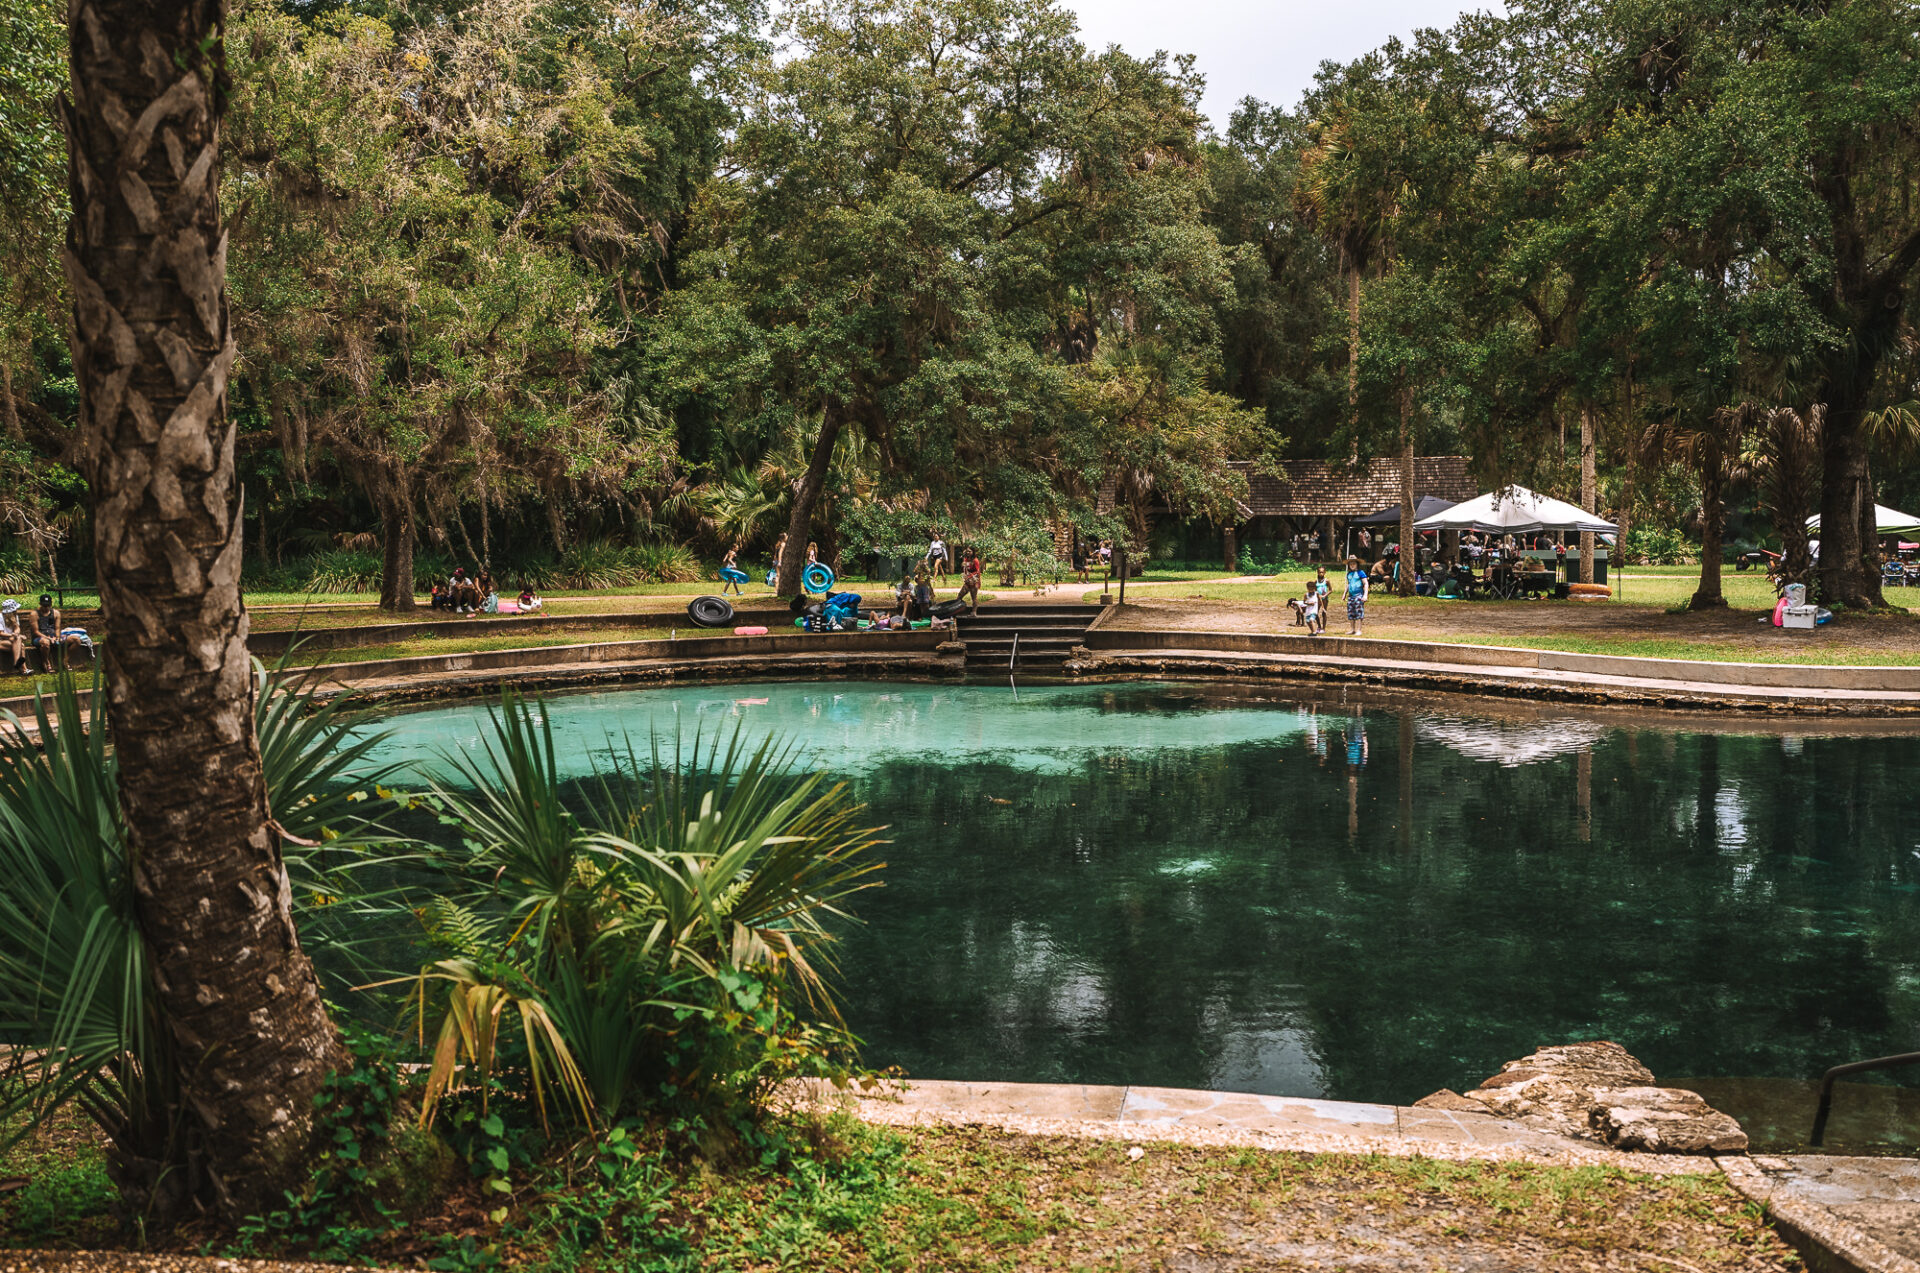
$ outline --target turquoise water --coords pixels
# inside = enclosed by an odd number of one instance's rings
[[[650,731],[779,733],[805,744],[803,766],[845,778],[889,830],[884,888],[862,895],[842,953],[847,1014],[873,1062],[924,1077],[1174,1085],[1405,1104],[1441,1086],[1470,1086],[1541,1043],[1617,1039],[1664,1077],[1753,1079],[1726,1100],[1753,1106],[1840,1061],[1920,1048],[1920,736],[1832,737],[1673,731],[1547,711],[1295,698],[1276,691],[1164,685],[1026,687],[837,683],[683,687],[555,697],[546,703],[571,772],[583,776],[629,739],[643,751]],[[486,708],[461,706],[392,717],[391,754],[420,758],[475,743]]]

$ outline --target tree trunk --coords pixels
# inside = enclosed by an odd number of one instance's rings
[[[254,724],[246,615],[239,588],[243,518],[234,472],[235,431],[224,415],[226,380],[236,355],[224,290],[226,244],[218,194],[220,129],[226,89],[219,0],[77,0],[69,27],[73,102],[66,108],[71,206],[64,262],[74,305],[73,354],[104,625],[108,725],[116,751],[139,926],[152,956],[154,994],[181,1067],[183,1139],[204,1154],[202,1174],[160,1162],[155,1203],[179,1202],[182,1180],[231,1218],[275,1204],[307,1175],[314,1094],[343,1056],[291,918],[289,884],[270,814]]]
[[[24,434],[19,418],[15,400],[11,364],[0,361],[0,423],[4,423],[7,435],[16,441],[24,441]]]
[[[1696,611],[1727,606],[1722,589],[1722,546],[1724,523],[1723,491],[1725,468],[1724,460],[1717,448],[1710,453],[1701,475],[1702,511],[1702,554],[1700,583],[1689,604],[1689,609]]]
[[[382,536],[382,588],[380,608],[401,614],[415,609],[414,578],[414,532],[411,500],[397,481],[384,495],[380,504]]]
[[[1348,315],[1349,353],[1348,382],[1349,410],[1349,424],[1354,432],[1353,444],[1357,446],[1359,406],[1359,376],[1361,289],[1360,271],[1356,265],[1349,268],[1349,311]]]
[[[1819,572],[1822,602],[1860,608],[1884,605],[1877,563],[1869,562],[1869,553],[1878,542],[1874,537],[1874,503],[1862,409],[1857,399],[1847,403],[1829,401],[1824,426]]]
[[[1399,397],[1399,421],[1401,450],[1400,481],[1401,500],[1399,534],[1400,542],[1399,566],[1396,590],[1401,597],[1414,596],[1418,553],[1415,541],[1414,446],[1410,427],[1411,407],[1411,391],[1403,385]]]
[[[1580,500],[1582,509],[1590,514],[1597,513],[1597,459],[1593,412],[1590,404],[1582,403],[1580,415]],[[1581,532],[1579,536],[1579,583],[1590,584],[1594,583],[1597,538],[1593,532]]]
[[[835,405],[829,404],[824,408],[821,428],[810,457],[808,467],[793,485],[793,500],[785,548],[778,565],[776,593],[781,596],[799,595],[802,591],[801,574],[806,564],[806,547],[811,538],[812,515],[830,466],[832,454],[842,423],[842,414]]]

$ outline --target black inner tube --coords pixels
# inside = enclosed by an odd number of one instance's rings
[[[688,617],[695,625],[706,628],[715,628],[729,625],[735,616],[731,603],[722,597],[708,595],[694,598],[687,606]]]

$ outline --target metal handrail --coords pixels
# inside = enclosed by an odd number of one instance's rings
[[[1009,660],[1009,672],[1010,676],[1013,674],[1017,658],[1020,632],[1016,631],[1014,635]]]
[[[1910,1064],[1920,1064],[1920,1051],[1849,1063],[1833,1067],[1825,1072],[1810,1140],[1812,1147],[1821,1146],[1830,1111],[1834,1084],[1839,1077],[1849,1074]]]

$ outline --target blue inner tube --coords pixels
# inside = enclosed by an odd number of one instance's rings
[[[835,581],[835,573],[824,563],[815,562],[806,567],[802,576],[803,587],[809,592],[826,593],[831,590]]]

